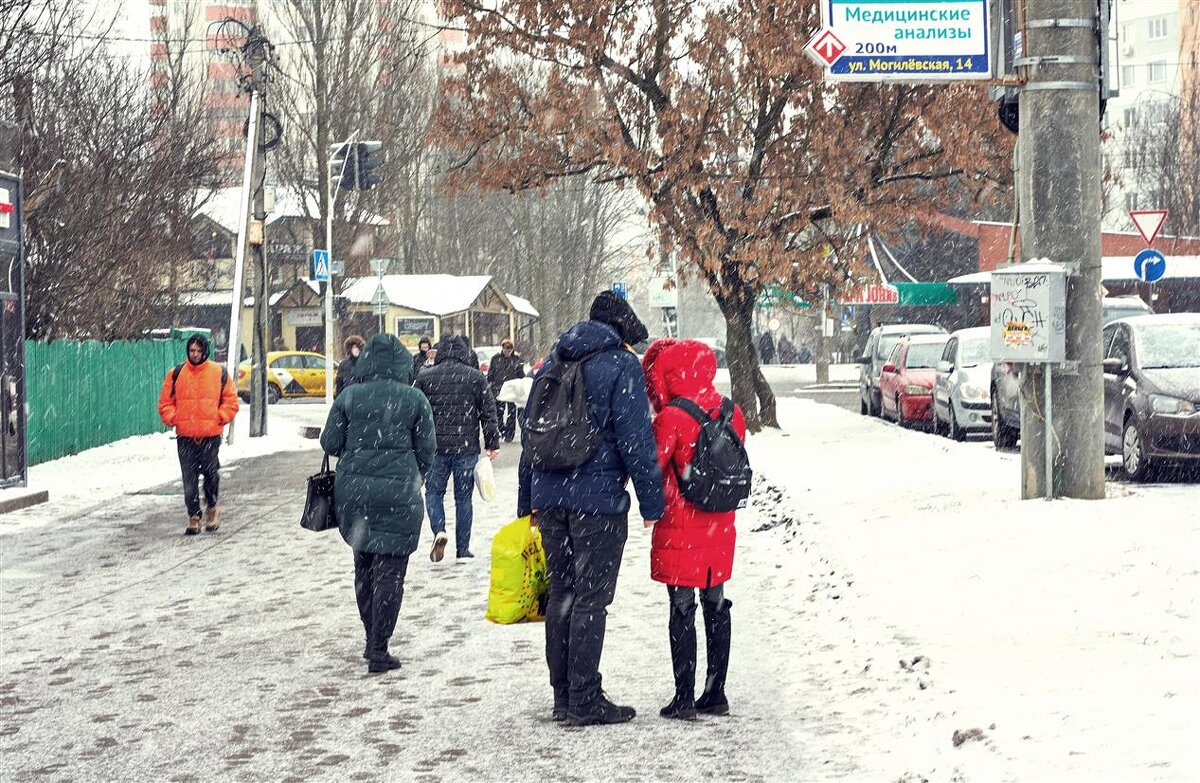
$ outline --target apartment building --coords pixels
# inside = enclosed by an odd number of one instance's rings
[[[1109,164],[1118,181],[1109,197],[1107,222],[1110,227],[1128,227],[1127,211],[1135,209],[1153,209],[1156,205],[1147,203],[1138,189],[1137,177],[1131,166],[1129,145],[1135,143],[1130,137],[1144,124],[1162,121],[1171,100],[1179,96],[1185,82],[1195,78],[1197,51],[1200,39],[1196,0],[1118,0],[1114,5],[1114,27],[1117,39],[1119,96],[1109,100],[1105,124],[1111,136],[1106,147]]]
[[[231,18],[252,26],[259,21],[258,2],[254,0],[148,0],[150,7],[150,36],[157,40],[150,45],[152,87],[161,87],[168,83],[172,68],[181,68],[184,79],[201,84],[207,124],[206,132],[217,140],[223,152],[221,179],[224,185],[240,184],[244,159],[244,126],[249,110],[249,97],[242,89],[243,71],[236,62],[218,51],[230,41],[219,34],[219,22]]]

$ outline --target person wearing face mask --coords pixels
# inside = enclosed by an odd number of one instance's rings
[[[344,345],[346,356],[344,360],[338,365],[335,378],[335,398],[348,386],[355,382],[353,371],[365,344],[364,339],[358,335],[352,335],[345,340]]]
[[[208,338],[196,333],[187,342],[187,361],[167,371],[160,394],[158,410],[164,425],[175,429],[178,455],[181,465],[185,504],[188,514],[187,536],[198,534],[201,528],[200,477],[203,476],[206,508],[205,529],[214,533],[220,526],[218,506],[219,470],[219,447],[224,427],[234,420],[239,407],[237,392],[225,368],[209,360],[210,348]]]

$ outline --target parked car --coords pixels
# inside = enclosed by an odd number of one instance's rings
[[[936,367],[943,353],[949,336],[944,334],[913,335],[896,344],[887,362],[882,366],[879,384],[881,399],[881,415],[885,418],[893,418],[902,426],[932,422],[932,391],[936,375]]]
[[[946,344],[938,366],[933,393],[933,424],[935,432],[946,435],[961,442],[970,431],[990,430],[990,410],[989,383],[992,366],[990,355],[990,327],[975,327],[953,332]]]
[[[268,370],[267,377],[267,402],[272,405],[282,398],[303,397],[322,397],[325,393],[325,357],[317,353],[294,351],[284,351],[267,353]],[[251,363],[247,360],[238,366],[236,383],[239,396],[249,400]]]
[[[1106,453],[1121,454],[1124,472],[1131,479],[1139,481],[1149,478],[1158,464],[1169,462],[1200,461],[1200,313],[1140,316],[1111,322],[1103,330],[1104,360],[1104,431]]]
[[[881,397],[878,383],[883,365],[891,354],[895,346],[904,338],[912,335],[929,334],[946,334],[945,330],[940,326],[924,324],[896,324],[875,327],[870,333],[863,350],[863,355],[857,358],[857,362],[860,366],[859,390],[860,396],[860,412],[864,415],[881,416]]]
[[[994,446],[998,449],[1007,449],[1016,446],[1020,432],[1020,382],[1019,365],[1007,362],[996,362],[992,369],[990,387],[992,433]],[[1102,300],[1102,325],[1106,325],[1116,320],[1133,316],[1152,315],[1153,311],[1144,301],[1135,296],[1107,297]]]

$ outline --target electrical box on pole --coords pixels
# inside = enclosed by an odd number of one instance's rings
[[[1032,261],[1021,265],[992,271],[990,300],[991,348],[992,360],[999,362],[1041,363],[1062,363],[1065,359],[1066,319],[1066,272],[1064,266],[1046,261]]]

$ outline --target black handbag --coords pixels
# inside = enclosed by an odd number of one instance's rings
[[[300,524],[305,529],[318,532],[338,527],[334,499],[335,472],[329,468],[329,455],[325,454],[320,472],[308,477],[306,502]]]

